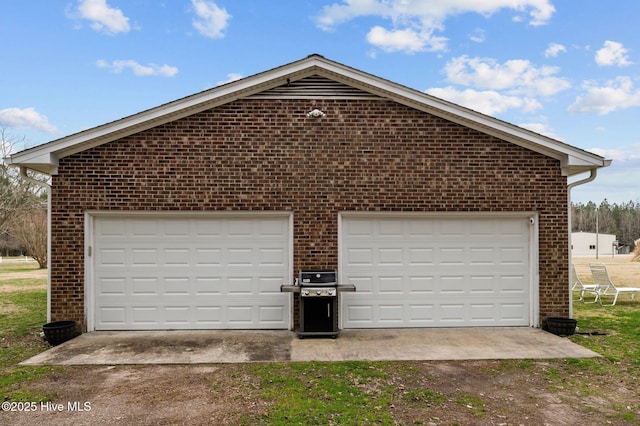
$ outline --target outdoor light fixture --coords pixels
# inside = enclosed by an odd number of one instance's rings
[[[326,114],[324,112],[317,108],[314,108],[314,109],[306,114],[307,117],[310,118],[321,118],[326,116]]]

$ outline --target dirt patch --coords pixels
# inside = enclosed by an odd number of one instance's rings
[[[14,272],[6,272],[0,273],[0,293],[10,292],[31,291],[37,289],[47,289],[47,269],[35,269],[33,270]],[[8,282],[14,280],[37,280],[41,280],[41,283],[22,285],[10,284],[3,284],[4,282]]]
[[[11,292],[33,291],[34,290],[43,290],[47,288],[46,284],[38,284],[36,285],[17,286],[13,285],[0,285],[0,293]]]
[[[7,315],[25,311],[24,310],[24,309],[17,307],[16,306],[12,304],[4,303],[0,300],[0,315]],[[0,293],[2,292],[0,288]]]
[[[47,269],[36,269],[30,271],[8,272],[3,272],[0,276],[0,281],[7,281],[17,279],[42,279],[47,280]]]
[[[385,376],[356,384],[365,387],[372,398],[382,389],[392,390],[392,403],[378,408],[390,412],[397,424],[430,424],[439,425],[462,424],[487,425],[572,425],[631,424],[607,407],[629,405],[630,414],[638,417],[637,386],[632,379],[622,383],[618,378],[599,378],[578,377],[579,384],[554,380],[548,371],[569,368],[563,360],[549,362],[499,361],[415,362],[373,363],[371,367],[383,371]],[[219,364],[192,366],[102,366],[66,367],[45,379],[26,387],[41,391],[54,391],[53,407],[63,407],[60,412],[47,411],[46,407],[29,413],[1,413],[8,422],[18,425],[47,424],[130,424],[151,425],[174,424],[246,424],[267,423],[271,401],[263,399],[260,378],[256,376],[250,364]],[[325,405],[331,401],[318,401]]]

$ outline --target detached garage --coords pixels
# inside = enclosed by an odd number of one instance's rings
[[[297,329],[299,297],[280,292],[280,284],[292,284],[301,270],[337,270],[339,282],[354,284],[358,291],[340,296],[338,314],[341,328],[519,326],[542,326],[546,317],[569,315],[569,177],[588,172],[590,177],[571,186],[593,179],[597,169],[610,164],[602,157],[313,54],[301,60],[11,155],[4,162],[21,168],[24,174],[35,171],[51,175],[49,320],[78,320],[86,330],[198,329]]]

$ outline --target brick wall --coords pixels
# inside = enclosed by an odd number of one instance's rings
[[[301,268],[337,268],[337,216],[339,211],[393,211],[414,212],[535,211],[539,213],[540,289],[540,317],[568,315],[568,254],[566,178],[562,177],[558,161],[430,115],[385,100],[272,100],[244,99],[61,159],[58,176],[54,176],[52,194],[52,320],[73,319],[84,323],[84,210],[205,211],[230,210],[285,210],[294,212],[294,274]],[[328,114],[322,119],[306,118],[306,113],[315,105]]]

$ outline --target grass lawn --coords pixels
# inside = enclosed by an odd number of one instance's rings
[[[51,398],[54,394],[33,394],[20,390],[19,384],[36,379],[58,369],[55,367],[22,367],[19,363],[45,350],[49,347],[40,336],[42,325],[46,323],[46,288],[42,288],[47,282],[40,272],[38,279],[33,277],[39,268],[36,262],[6,262],[0,263],[0,319],[0,394],[4,400],[27,401],[45,401]],[[10,275],[11,279],[4,279]]]
[[[574,316],[578,321],[578,334],[570,337],[572,341],[602,354],[602,358],[546,360],[510,360],[479,362],[404,362],[264,363],[231,365],[223,368],[226,375],[221,378],[226,389],[236,388],[239,402],[228,404],[236,409],[242,402],[254,398],[251,406],[263,409],[248,409],[235,417],[233,423],[250,424],[434,424],[496,424],[495,419],[510,419],[503,424],[513,424],[513,416],[534,419],[551,398],[553,409],[561,412],[562,404],[594,421],[580,424],[640,424],[640,301],[625,296],[613,308],[574,302]],[[46,291],[42,285],[47,278],[33,277],[36,264],[0,263],[0,391],[4,401],[47,401],[56,399],[56,389],[31,386],[50,377],[79,373],[72,367],[22,367],[20,362],[48,348],[40,336],[41,327],[46,321]],[[620,269],[612,264],[612,276],[619,277],[621,285],[633,286],[640,275],[640,265],[621,264]],[[590,281],[583,262],[576,267],[584,282]],[[452,370],[459,382],[450,383]],[[136,372],[148,368],[136,366]],[[536,387],[532,393],[528,387]]]

